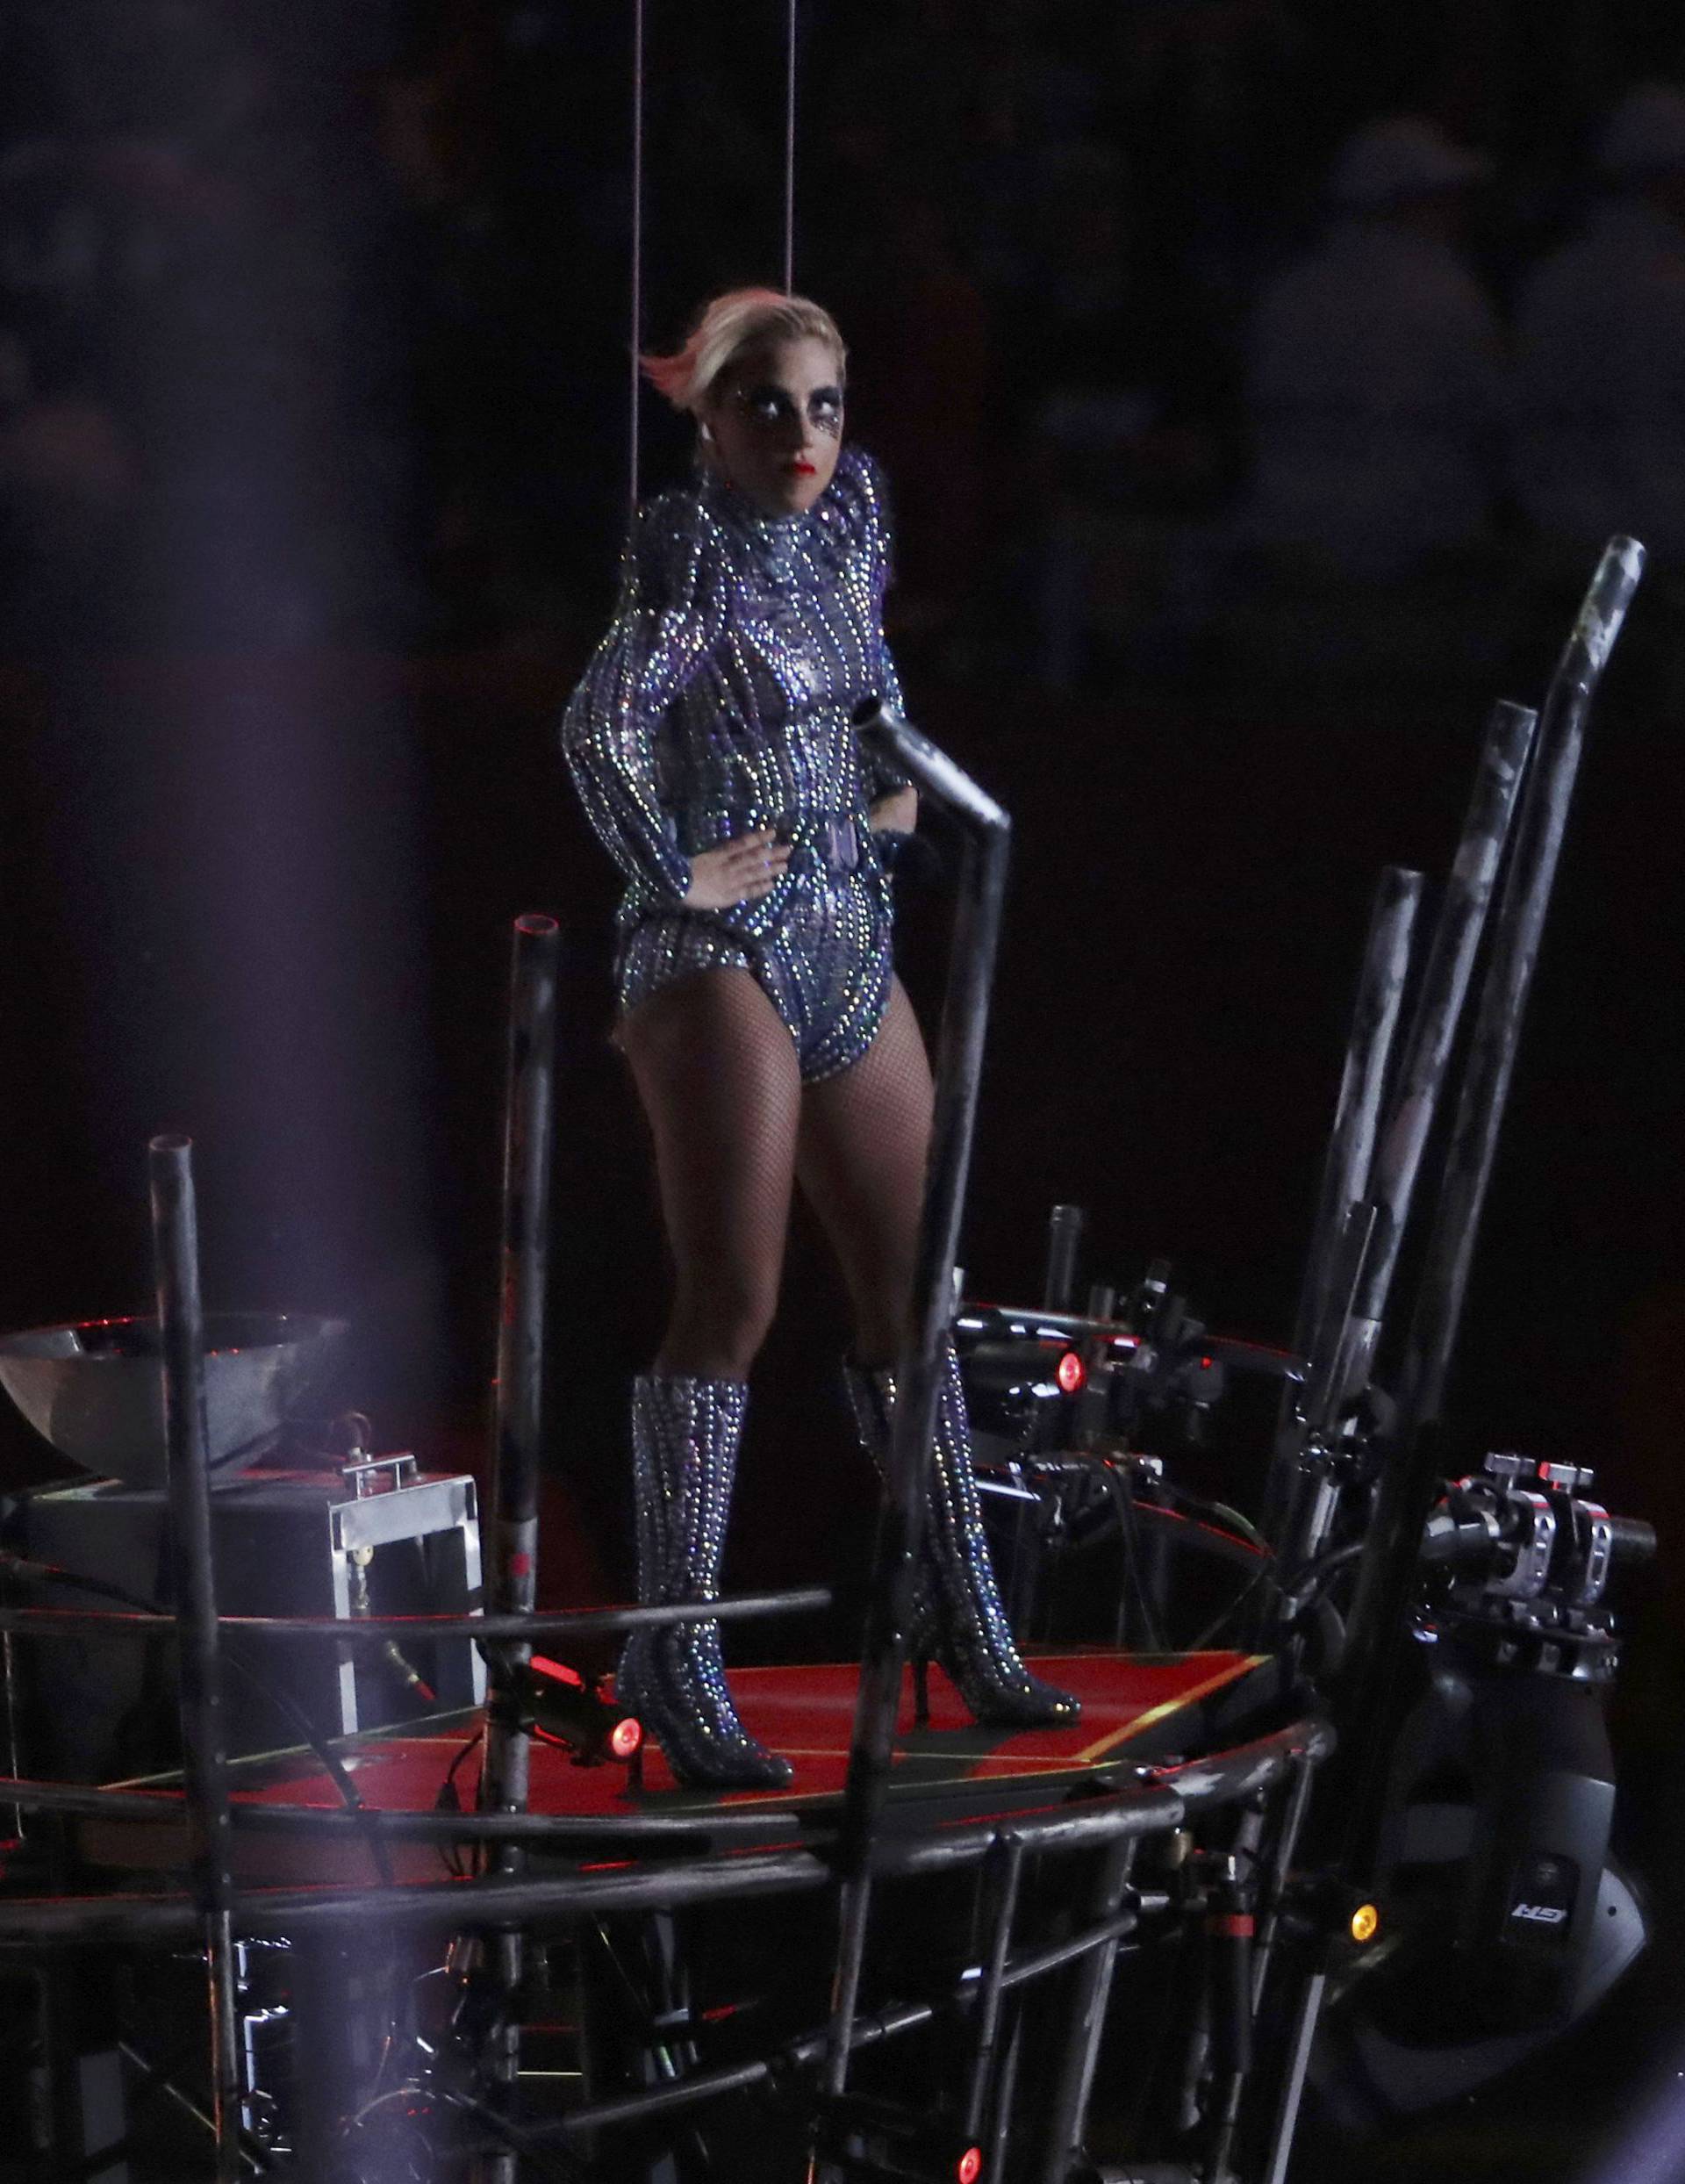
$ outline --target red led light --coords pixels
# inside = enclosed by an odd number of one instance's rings
[[[1057,1382],[1062,1391],[1068,1396],[1079,1392],[1086,1383],[1087,1373],[1080,1355],[1076,1351],[1067,1351],[1061,1357],[1057,1369]]]
[[[584,1688],[584,1679],[580,1673],[567,1664],[546,1656],[534,1655],[531,1658],[531,1668],[539,1673],[577,1688]]]
[[[956,2172],[957,2184],[976,2184],[982,2173],[983,2163],[980,2147],[974,2145],[967,2150],[957,2165]]]
[[[616,1760],[628,1761],[641,1748],[643,1734],[641,1724],[635,1717],[627,1716],[617,1722],[610,1736],[610,1749]]]

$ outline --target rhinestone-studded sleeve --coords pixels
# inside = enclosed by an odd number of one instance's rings
[[[886,708],[901,714],[905,708],[900,678],[883,632],[883,601],[893,576],[893,520],[887,488],[878,463],[866,451],[851,445],[844,449],[838,464],[838,483],[850,497],[850,525],[865,557],[873,605],[869,624],[868,671]],[[871,800],[909,785],[907,777],[889,761],[873,753],[863,753],[862,763],[868,799]]]
[[[620,597],[613,622],[595,651],[565,711],[561,733],[562,747],[590,821],[610,853],[630,878],[674,899],[682,898],[690,883],[689,859],[678,847],[673,822],[659,798],[656,737],[663,712],[699,672],[724,629],[728,603],[720,548],[709,520],[692,492],[662,494],[643,514],[624,563]]]

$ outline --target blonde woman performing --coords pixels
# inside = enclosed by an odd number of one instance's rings
[[[860,1439],[881,1467],[911,1290],[931,1116],[931,1077],[921,1031],[892,964],[885,846],[915,823],[915,792],[860,753],[850,715],[868,695],[900,702],[880,620],[890,555],[883,486],[871,459],[842,441],[845,349],[831,317],[807,299],[751,289],[715,298],[677,355],[646,359],[647,376],[698,427],[698,481],[646,506],[630,547],[619,610],[568,706],[562,742],[588,815],[628,881],[619,917],[619,1033],[650,1125],[677,1290],[656,1364],[634,1384],[633,1429],[640,1599],[649,1604],[716,1598],[749,1371],[776,1307],[792,1186],[799,1182],[837,1255],[854,1309],[855,1358],[846,1375]],[[1003,1613],[980,1521],[962,1385],[951,1347],[947,1357],[910,1653],[942,1664],[979,1721],[1018,1725],[1075,1720],[1079,1703],[1027,1672]],[[743,1728],[728,1692],[716,1622],[633,1636],[621,1658],[616,1692],[659,1741],[677,1777],[692,1785],[778,1786],[792,1771]]]

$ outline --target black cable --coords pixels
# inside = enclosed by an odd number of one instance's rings
[[[1137,1554],[1139,1541],[1135,1523],[1133,1498],[1129,1483],[1120,1475],[1117,1466],[1108,1461],[1102,1467],[1102,1476],[1116,1509],[1123,1577],[1126,1586],[1132,1589],[1139,1608],[1140,1618],[1149,1651],[1165,1651],[1164,1639],[1142,1577]]]
[[[213,2135],[216,2126],[208,2113],[177,2083],[178,2063],[161,2064],[145,2053],[136,2043],[132,2027],[125,2027],[118,2037],[118,2051],[141,2073],[138,2099],[155,2091],[168,2095]],[[235,2133],[240,2159],[260,2174],[283,2178],[292,2173],[290,2159],[277,2155],[241,2129]],[[44,2184],[60,2184],[60,2180],[100,2173],[100,2165],[110,2166],[119,2150],[112,2148],[67,2172],[54,2172]]]
[[[1221,1634],[1225,1627],[1247,1606],[1260,1585],[1272,1575],[1272,1563],[1265,1560],[1258,1569],[1246,1582],[1236,1596],[1189,1644],[1185,1651],[1198,1652],[1207,1649]]]
[[[1366,1539],[1353,1541],[1327,1552],[1312,1562],[1301,1574],[1294,1591],[1296,1595],[1303,1589],[1300,1610],[1301,1614],[1316,1602],[1317,1597],[1346,1565],[1362,1554],[1368,1543]]]
[[[485,1732],[484,1723],[466,1738],[450,1762],[444,1781],[435,1798],[435,1809],[461,1811],[462,1803],[454,1784],[457,1771],[470,1752],[483,1742]],[[453,1879],[467,1879],[469,1873],[455,1845],[446,1845],[441,1853],[448,1871]]]
[[[1194,1495],[1165,1480],[1161,1483],[1163,1490],[1172,1499],[1210,1519],[1221,1528],[1231,1531],[1266,1555],[1273,1554],[1268,1542],[1251,1521],[1232,1506]]]
[[[1230,1505],[1199,1498],[1164,1480],[1162,1489],[1171,1500],[1209,1520],[1213,1526],[1257,1548],[1261,1561],[1232,1601],[1181,1650],[1195,1653],[1206,1649],[1252,1597],[1259,1584],[1270,1575],[1273,1565],[1273,1552],[1249,1520]],[[1107,1483],[1119,1505],[1120,1529],[1123,1527],[1122,1504],[1126,1491],[1108,1464],[1106,1468]],[[1163,1642],[1143,1593],[1144,1620],[1150,1642],[1161,1647]],[[1123,1548],[1126,1569],[1131,1558],[1128,1544]],[[1130,1501],[1131,1516],[1136,1505]]]

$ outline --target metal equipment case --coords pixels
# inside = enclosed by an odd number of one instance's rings
[[[472,1612],[481,1605],[481,1555],[475,1481],[468,1476],[423,1476],[408,1455],[327,1471],[250,1470],[211,1498],[219,1604],[226,1613],[334,1616]],[[26,1741],[32,1771],[91,1782],[165,1770],[179,1761],[172,1636],[141,1644],[96,1637],[28,1648]],[[225,1694],[230,1754],[241,1755],[300,1743],[300,1728],[278,1694],[304,1712],[316,1734],[333,1736],[409,1719],[428,1705],[382,1649],[268,1645],[247,1638],[230,1660]],[[16,1540],[25,1555],[92,1583],[54,1588],[57,1604],[111,1605],[110,1589],[165,1606],[174,1598],[163,1494],[107,1481],[48,1489],[24,1498],[16,1514]],[[475,1647],[419,1642],[404,1656],[442,1709],[474,1706],[484,1698],[484,1666]]]

